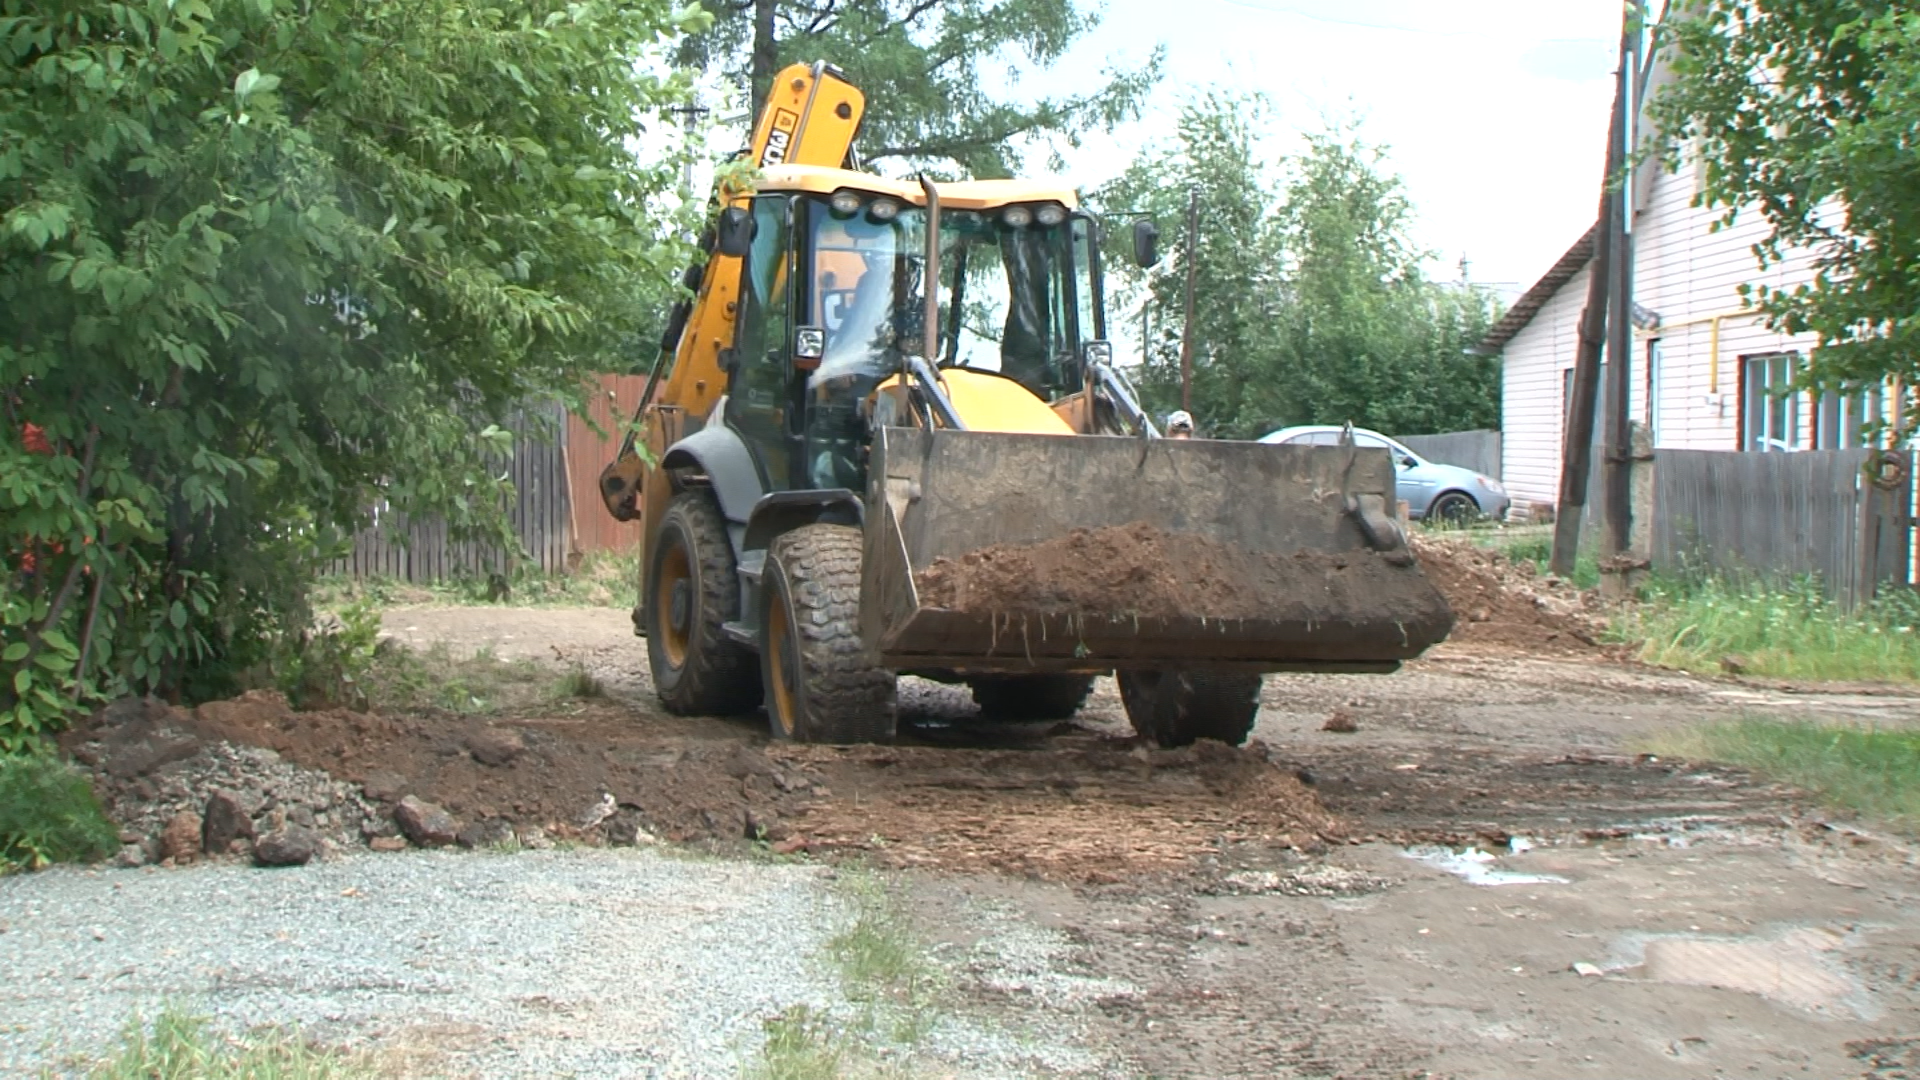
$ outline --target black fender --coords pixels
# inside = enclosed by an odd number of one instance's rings
[[[692,469],[704,474],[723,515],[730,524],[744,527],[765,491],[753,454],[739,434],[723,424],[713,424],[676,442],[663,457],[662,466],[669,474],[678,469]]]
[[[855,492],[843,488],[799,490],[768,493],[760,498],[751,511],[741,547],[746,552],[765,550],[779,534],[804,526],[821,522],[864,526],[864,503]]]

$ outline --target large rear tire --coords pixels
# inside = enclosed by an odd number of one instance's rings
[[[1095,676],[1075,674],[979,675],[968,680],[974,701],[980,707],[982,719],[1018,722],[1054,721],[1071,719],[1085,703],[1093,687]]]
[[[896,673],[876,666],[859,632],[862,536],[858,528],[820,524],[801,527],[778,537],[770,547],[764,576],[761,661],[766,707],[774,737],[800,742],[846,744],[892,742],[897,729]]]
[[[649,662],[657,695],[667,711],[681,715],[725,715],[750,712],[761,700],[760,672],[751,651],[725,636],[723,626],[738,615],[740,590],[734,556],[721,513],[708,491],[690,490],[675,497],[664,512],[649,567],[644,605]]]
[[[1121,671],[1116,677],[1125,710],[1137,734],[1167,748],[1183,747],[1205,737],[1238,747],[1249,737],[1259,709],[1262,680],[1258,674],[1196,672]]]

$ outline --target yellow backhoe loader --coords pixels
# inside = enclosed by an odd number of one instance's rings
[[[1386,450],[1164,439],[1141,408],[1106,339],[1099,225],[1067,187],[1032,181],[902,182],[859,171],[854,147],[866,101],[833,67],[796,65],[779,74],[750,144],[751,190],[716,189],[713,220],[686,280],[694,297],[675,309],[627,442],[601,478],[609,513],[643,522],[642,593],[634,614],[661,703],[676,714],[729,714],[765,707],[776,736],[803,741],[866,742],[894,737],[896,679],[903,672],[968,684],[985,711],[1008,718],[1065,719],[1082,705],[1097,674],[1115,672],[1133,726],[1162,745],[1246,739],[1258,708],[1263,671],[1390,671],[1447,636],[1454,616],[1411,555],[1395,507],[1395,467]],[[1135,231],[1136,262],[1152,263],[1152,231]]]

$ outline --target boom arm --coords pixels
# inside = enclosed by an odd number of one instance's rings
[[[669,435],[679,433],[687,418],[703,420],[724,391],[725,374],[720,357],[733,340],[734,302],[738,292],[742,258],[719,253],[716,226],[710,226],[701,238],[700,251],[683,281],[696,295],[675,305],[644,392],[617,457],[601,473],[600,490],[609,514],[624,522],[639,516],[638,497],[647,468],[664,453]],[[834,167],[848,163],[865,108],[864,95],[829,64],[793,64],[777,76],[744,155],[759,169],[780,164],[807,164]],[[747,206],[752,192],[716,185],[711,210]],[[654,416],[664,411],[678,414],[673,423]],[[647,453],[638,449],[644,439]]]

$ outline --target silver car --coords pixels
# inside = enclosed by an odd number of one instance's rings
[[[1363,447],[1384,447],[1391,452],[1400,466],[1397,481],[1398,497],[1409,504],[1409,517],[1417,521],[1431,516],[1440,520],[1463,523],[1485,517],[1504,519],[1512,502],[1500,481],[1468,469],[1429,461],[1392,439],[1372,431],[1355,428],[1352,433],[1356,444]],[[1263,443],[1331,446],[1340,444],[1343,428],[1338,426],[1298,426],[1279,429],[1258,440]]]

